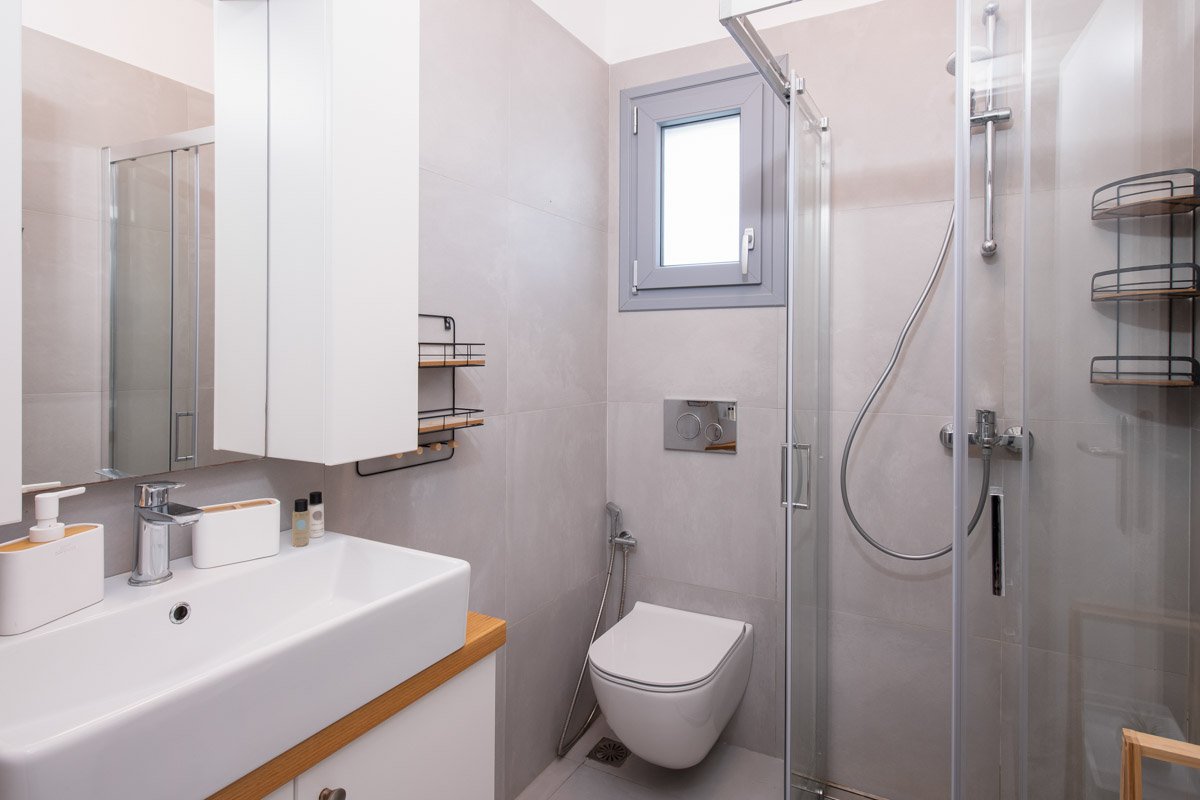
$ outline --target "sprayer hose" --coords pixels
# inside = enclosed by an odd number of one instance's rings
[[[599,714],[599,703],[594,703],[581,729],[568,739],[568,730],[577,705],[587,671],[588,659],[586,653],[584,659],[569,708],[564,721],[556,753],[559,758],[564,757],[592,725]],[[605,584],[590,641],[595,642],[602,621],[608,593],[613,573],[617,544],[615,537],[610,543],[610,552]],[[622,547],[623,562],[622,567],[622,581],[619,599],[617,620],[620,621],[624,615],[628,574],[628,548]]]
[[[861,537],[875,548],[889,556],[906,561],[922,561],[935,559],[950,553],[954,547],[952,543],[933,551],[922,553],[906,553],[887,546],[867,532],[854,513],[848,491],[848,466],[853,444],[865,417],[888,380],[897,364],[909,334],[930,296],[943,267],[955,230],[955,212],[952,210],[940,251],[931,273],[896,342],[888,363],[853,421],[843,451],[840,470],[840,481],[843,504],[849,520]],[[985,509],[990,482],[991,460],[991,449],[985,447],[982,451],[983,473],[978,501],[968,528],[968,536],[974,531]]]

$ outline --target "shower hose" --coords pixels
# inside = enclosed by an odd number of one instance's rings
[[[932,271],[914,307],[901,331],[887,365],[857,414],[850,429],[843,451],[840,469],[840,482],[843,504],[850,522],[865,541],[878,550],[889,556],[906,561],[923,561],[935,559],[951,552],[953,547],[952,543],[933,551],[922,553],[906,553],[889,547],[871,535],[858,520],[853,510],[847,487],[848,465],[854,442],[862,422],[894,370],[910,332],[931,294],[943,267],[954,234],[955,214],[952,210],[942,245]],[[983,470],[981,486],[977,505],[968,527],[968,536],[974,531],[985,509],[990,481],[991,459],[991,447],[984,446],[981,450]]]
[[[604,611],[613,573],[616,551],[618,547],[622,547],[622,577],[617,620],[620,621],[624,615],[628,573],[628,546],[621,544],[621,540],[629,535],[626,530],[611,538],[609,543],[610,551],[606,580],[590,641],[594,642],[598,634]],[[599,713],[599,703],[594,703],[580,730],[568,739],[568,730],[575,711],[587,672],[588,658],[586,653],[584,659],[566,717],[564,721],[556,753],[559,758],[564,757],[592,725]]]

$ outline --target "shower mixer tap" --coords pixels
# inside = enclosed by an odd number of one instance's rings
[[[968,442],[970,446],[977,446],[989,454],[998,447],[1003,447],[1013,454],[1019,455],[1023,450],[1027,441],[1032,449],[1033,437],[1020,426],[1009,427],[1001,434],[997,432],[997,419],[995,411],[988,409],[976,409],[976,429],[968,434]],[[953,423],[947,423],[940,431],[939,438],[943,446],[948,449],[953,449],[954,433]]]

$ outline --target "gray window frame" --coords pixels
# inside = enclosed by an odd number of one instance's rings
[[[779,306],[786,303],[786,110],[751,64],[718,70],[623,90],[620,94],[619,230],[619,307],[620,311]],[[742,176],[740,229],[755,228],[755,247],[749,251],[747,275],[742,276],[740,262],[670,266],[661,265],[661,216],[662,130],[667,127],[732,115],[740,115]]]

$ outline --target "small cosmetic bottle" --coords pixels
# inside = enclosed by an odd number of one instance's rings
[[[308,502],[305,498],[295,500],[292,521],[292,547],[303,547],[308,545],[310,537]]]
[[[323,537],[325,530],[325,521],[324,516],[322,492],[318,491],[310,492],[308,503],[309,517],[310,522],[309,533],[310,538],[314,539]]]

